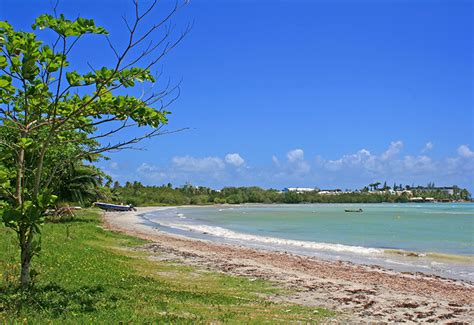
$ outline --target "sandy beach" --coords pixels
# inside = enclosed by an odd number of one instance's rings
[[[376,266],[357,265],[347,262],[331,262],[284,252],[275,252],[188,238],[169,234],[143,224],[139,214],[167,208],[159,207],[146,207],[134,212],[104,212],[104,225],[108,229],[125,233],[152,241],[138,249],[150,252],[150,258],[162,260],[176,261],[202,268],[255,279],[259,278],[272,281],[283,287],[291,289],[291,294],[267,297],[273,301],[287,301],[304,305],[325,307],[340,312],[337,322],[370,323],[392,323],[396,322],[413,323],[469,324],[474,322],[474,284],[469,282],[447,279],[436,276],[419,273],[396,272]]]

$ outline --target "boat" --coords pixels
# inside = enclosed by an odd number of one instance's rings
[[[360,209],[346,209],[343,211],[348,212],[363,212],[363,209],[359,208]]]
[[[132,206],[134,205],[120,205],[107,203],[101,202],[95,202],[94,205],[95,206],[103,210],[108,211],[136,211],[136,209]]]

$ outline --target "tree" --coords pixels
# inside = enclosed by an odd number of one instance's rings
[[[466,189],[462,189],[460,192],[460,198],[461,200],[465,200],[467,201],[471,199],[471,195],[469,191]]]
[[[369,188],[372,190],[374,190],[374,191],[378,189],[378,186],[382,183],[378,182],[374,182],[376,183],[369,184]]]
[[[382,183],[379,182],[377,182],[373,184],[374,190],[378,190],[378,186]]]
[[[120,183],[117,181],[115,181],[113,185],[113,190],[117,190],[120,189]]]
[[[60,200],[77,202],[83,205],[87,205],[103,197],[104,191],[108,187],[104,187],[104,184],[110,180],[110,176],[107,175],[102,171],[96,167],[91,165],[85,165],[80,162],[73,162],[57,177],[57,181],[51,187],[52,192],[59,196]]]
[[[5,225],[16,232],[20,249],[21,267],[20,281],[22,288],[28,287],[30,280],[30,263],[33,256],[39,252],[40,244],[39,237],[46,209],[56,200],[54,184],[65,167],[66,162],[98,159],[105,153],[128,148],[142,140],[166,133],[162,127],[167,124],[168,107],[179,96],[179,88],[167,86],[159,91],[148,91],[138,98],[129,94],[140,82],[152,87],[157,80],[150,70],[182,40],[190,29],[189,25],[178,37],[172,37],[172,29],[166,25],[182,5],[177,3],[163,18],[150,26],[144,26],[144,21],[156,7],[156,1],[142,11],[134,0],[134,17],[132,21],[124,20],[128,33],[123,50],[119,50],[111,41],[105,28],[96,26],[93,20],[80,17],[69,21],[64,15],[54,16],[45,14],[38,17],[32,26],[33,32],[17,31],[7,21],[0,21],[0,197],[4,208],[0,213]],[[77,44],[89,35],[101,36],[115,58],[110,67],[95,68],[89,63],[90,71],[77,71],[69,59]],[[132,127],[142,127],[146,130],[139,136],[116,142],[109,140],[112,136]],[[39,39],[40,32],[36,29],[46,30],[54,35],[53,43],[48,45]],[[157,40],[153,39],[159,30],[163,33]]]

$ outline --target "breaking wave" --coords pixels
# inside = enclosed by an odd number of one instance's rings
[[[158,223],[162,226],[192,232],[197,232],[202,234],[209,235],[226,239],[265,244],[296,247],[306,249],[339,252],[344,252],[360,254],[382,254],[385,250],[374,248],[369,248],[358,246],[354,246],[339,244],[326,243],[306,241],[286,239],[280,238],[240,233],[224,228],[215,226],[170,222],[160,220]]]

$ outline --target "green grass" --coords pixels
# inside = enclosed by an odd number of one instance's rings
[[[274,303],[265,299],[266,295],[284,292],[268,282],[224,275],[177,263],[153,261],[145,252],[129,249],[142,244],[146,241],[101,229],[97,213],[93,211],[84,211],[74,220],[66,223],[46,224],[43,229],[41,255],[33,259],[34,284],[28,292],[17,290],[16,283],[19,270],[18,255],[13,232],[4,227],[0,226],[0,268],[2,275],[0,282],[0,323],[72,323],[211,323],[286,323],[290,322],[317,323],[335,314],[321,308],[309,308],[296,305]]]

